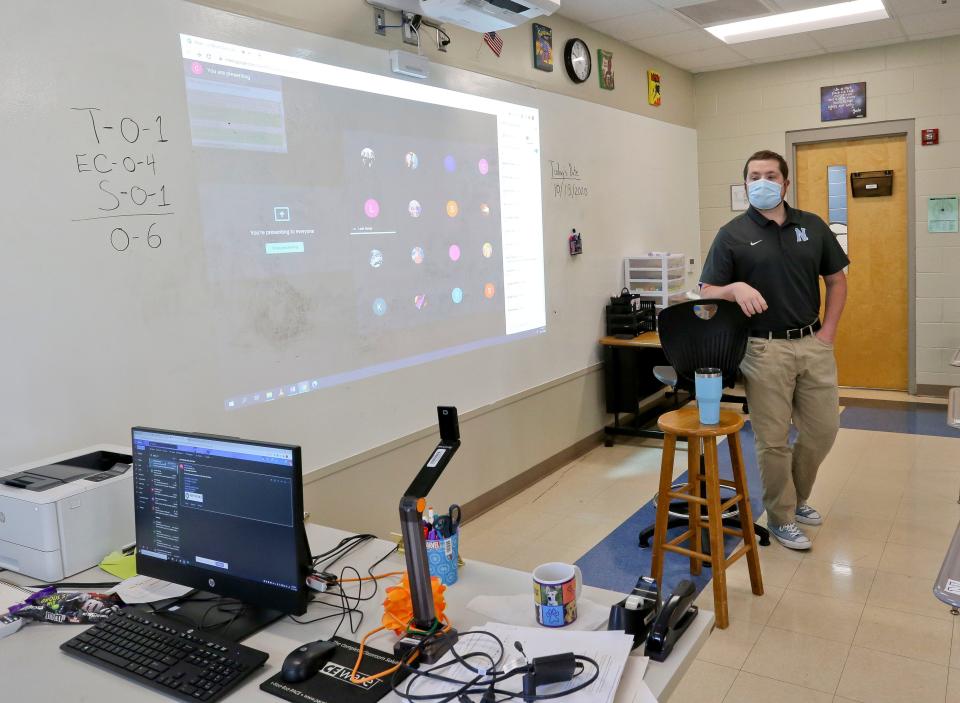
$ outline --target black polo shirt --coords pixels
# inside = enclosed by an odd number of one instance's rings
[[[768,306],[768,310],[751,318],[752,329],[779,331],[806,326],[818,319],[820,306],[819,277],[840,272],[849,262],[836,237],[824,221],[815,214],[791,208],[785,202],[786,220],[782,227],[752,207],[722,227],[711,245],[700,280],[704,284],[723,286],[736,282],[745,282],[760,292]]]

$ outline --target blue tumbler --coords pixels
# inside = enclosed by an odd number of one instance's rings
[[[700,368],[695,371],[695,391],[701,424],[708,425],[715,425],[719,423],[720,403],[722,395],[723,378],[721,370],[717,368]]]

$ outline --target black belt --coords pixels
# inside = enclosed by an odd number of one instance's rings
[[[813,323],[804,327],[784,330],[768,330],[752,329],[748,332],[750,337],[754,337],[768,339],[779,339],[794,340],[809,336],[814,334],[822,328],[819,319]]]

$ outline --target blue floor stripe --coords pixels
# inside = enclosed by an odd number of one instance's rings
[[[847,406],[840,416],[840,427],[846,429],[856,429],[908,434],[947,437],[960,437],[960,431],[947,425],[947,406],[942,405],[917,404],[913,407]]]
[[[638,548],[638,533],[654,523],[655,505],[652,499],[578,560],[586,584],[621,592],[630,592],[640,575],[649,575],[651,568],[651,550]],[[840,416],[840,428],[947,437],[960,437],[960,431],[946,425],[946,407],[941,405],[900,403],[855,400],[844,403],[845,410]],[[762,485],[756,459],[754,438],[751,426],[748,421],[740,434],[754,520],[762,514]],[[669,593],[683,579],[693,580],[699,592],[711,579],[711,570],[705,567],[697,578],[689,572],[689,559],[669,552],[665,558],[663,591]],[[722,446],[719,455],[721,477],[732,478],[728,449]],[[738,540],[728,536],[725,540],[725,551],[729,556]],[[671,539],[687,528],[681,526],[667,534]],[[797,431],[791,428],[791,442],[795,441]],[[686,481],[686,472],[675,480]]]
[[[652,499],[576,562],[582,570],[585,584],[620,592],[630,592],[640,576],[651,574],[652,549],[641,549],[638,545],[638,535],[641,530],[653,524],[655,519],[655,505]],[[752,510],[755,520],[762,512],[762,486],[756,459],[752,429],[748,421],[740,435]],[[669,594],[681,580],[691,579],[700,591],[711,579],[711,570],[705,566],[698,577],[691,576],[689,558],[667,552],[664,564],[664,575],[661,590]],[[732,471],[728,449],[725,442],[718,451],[721,478],[732,479]],[[739,540],[728,535],[725,540],[725,552],[729,555]],[[677,536],[687,528],[681,527],[668,532],[669,539]],[[685,471],[676,481],[685,481],[687,475]]]

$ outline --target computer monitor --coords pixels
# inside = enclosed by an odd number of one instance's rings
[[[298,446],[139,427],[132,428],[133,475],[135,507],[137,573],[243,601],[247,607],[272,611],[256,628],[282,614],[304,614],[308,600],[306,578],[311,567],[303,520],[301,451]]]

